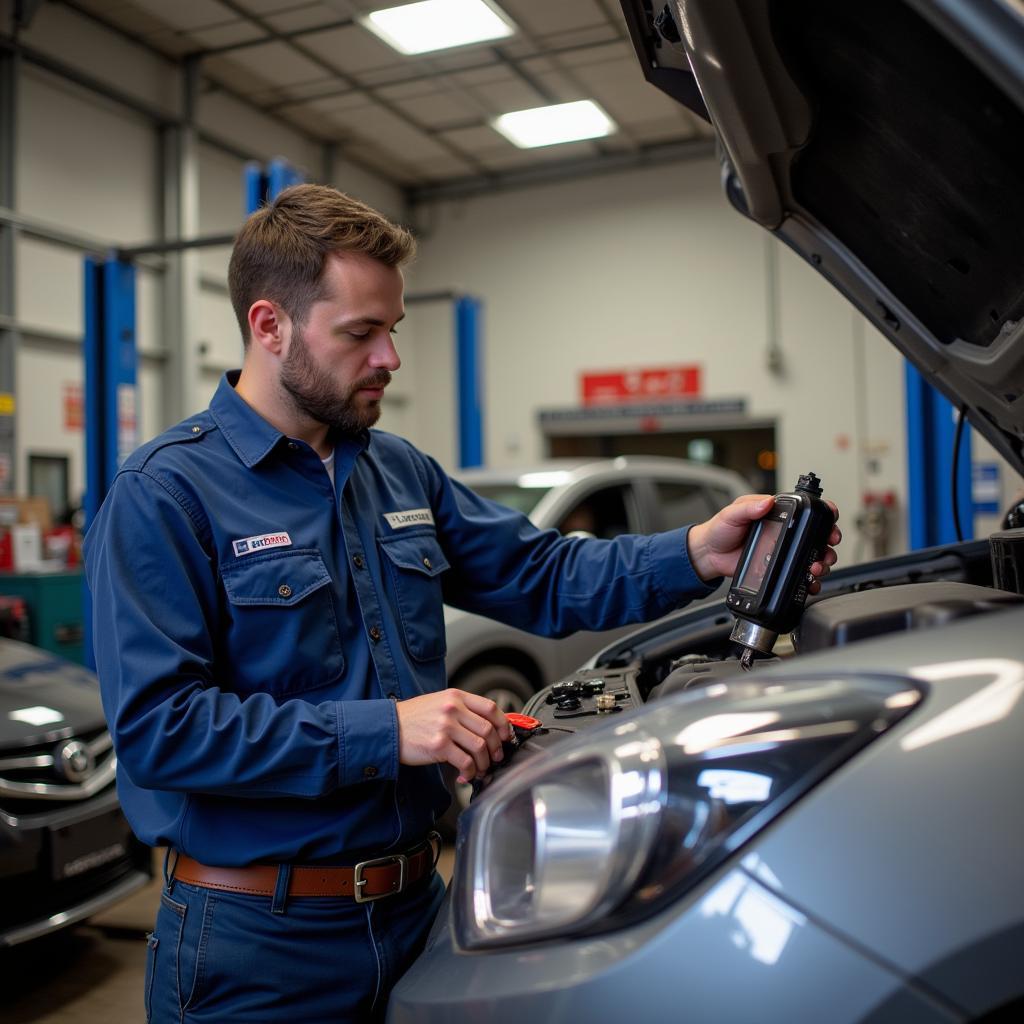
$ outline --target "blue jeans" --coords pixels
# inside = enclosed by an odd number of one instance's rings
[[[365,904],[343,897],[290,897],[286,902],[192,886],[172,879],[162,893],[155,931],[149,936],[145,983],[146,1020],[154,1024],[286,1022],[292,1024],[335,1024],[383,1020],[390,989],[422,949],[444,894],[444,882],[436,872],[397,895]]]

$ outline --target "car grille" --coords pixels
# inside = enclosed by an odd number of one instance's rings
[[[71,806],[100,792],[113,783],[116,772],[116,759],[109,730],[100,728],[72,738],[13,750],[0,751],[0,811],[11,817],[54,810],[59,805]]]

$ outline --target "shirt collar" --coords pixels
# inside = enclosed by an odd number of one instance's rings
[[[238,395],[235,389],[240,376],[241,370],[229,370],[222,378],[210,404],[210,411],[219,428],[238,457],[247,468],[252,468],[264,460],[286,436],[275,428]],[[336,446],[344,440],[352,440],[361,450],[369,447],[370,431],[363,431],[356,437],[348,439],[335,439]]]

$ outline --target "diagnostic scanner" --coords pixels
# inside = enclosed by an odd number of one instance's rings
[[[756,523],[749,536],[739,561],[739,569],[727,597],[727,604],[737,620],[729,639],[745,647],[740,664],[745,670],[750,668],[756,651],[770,655],[779,634],[791,632],[799,622],[813,577],[809,567],[823,556],[836,518],[832,509],[821,497],[820,479],[812,472],[800,477],[794,491],[775,495],[773,510]]]

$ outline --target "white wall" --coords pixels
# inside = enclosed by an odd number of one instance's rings
[[[19,86],[16,149],[17,211],[96,239],[100,248],[159,239],[162,227],[161,152],[157,126],[146,116],[24,62]],[[16,319],[25,326],[16,368],[16,472],[20,491],[26,488],[28,453],[63,454],[69,458],[71,498],[77,500],[84,488],[84,434],[64,428],[64,385],[82,385],[84,372],[81,342],[83,331],[82,254],[46,241],[20,237],[16,253]],[[25,44],[174,118],[181,110],[182,76],[175,66],[60,4],[43,4],[22,38]],[[224,369],[241,363],[242,346],[225,288],[229,247],[202,251],[199,269],[207,284],[200,292],[193,336],[184,340],[204,352],[189,406],[193,410],[205,407]],[[200,97],[198,119],[201,129],[264,161],[280,155],[318,179],[325,154],[304,136],[216,91]],[[172,343],[164,331],[165,275],[157,269],[138,267],[137,338],[140,354],[139,383],[140,440],[153,436],[168,424],[165,350]],[[199,230],[203,235],[235,231],[243,221],[242,160],[212,145],[199,145]],[[403,198],[397,189],[341,159],[333,161],[336,184],[399,218]]]
[[[813,467],[851,521],[864,489],[896,491],[905,505],[905,470],[901,360],[894,350],[804,263],[781,245],[778,252],[779,312],[784,372],[775,377],[766,369],[767,307],[765,233],[729,209],[721,191],[716,164],[702,161],[466,200],[439,202],[415,211],[424,235],[413,281],[418,289],[459,288],[484,299],[485,441],[488,464],[509,465],[537,460],[544,452],[536,417],[539,408],[577,405],[580,371],[689,362],[701,363],[706,398],[747,397],[749,415],[777,420],[781,487]],[[418,437],[451,465],[455,420],[450,405],[443,421],[419,427]],[[452,377],[451,354],[435,338],[431,350],[433,380]],[[865,365],[866,391],[858,394],[855,360]]]

